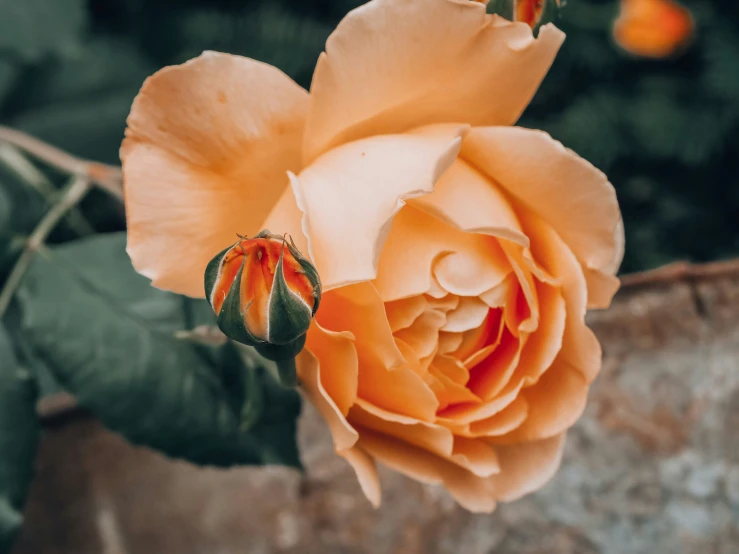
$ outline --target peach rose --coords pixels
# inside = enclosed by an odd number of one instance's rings
[[[147,80],[134,103],[122,151],[129,233],[128,250],[136,268],[156,286],[196,297],[203,297],[203,273],[211,257],[235,242],[236,233],[254,235],[263,228],[290,235],[319,270],[325,293],[297,364],[303,390],[329,423],[337,452],[353,466],[365,495],[376,505],[381,501],[376,461],[425,483],[443,483],[457,501],[469,510],[485,512],[543,486],[559,466],[565,433],[583,411],[589,386],[600,368],[601,350],[583,318],[588,307],[607,307],[619,284],[615,274],[623,253],[623,230],[615,192],[603,174],[543,132],[512,127],[536,90],[565,36],[552,25],[543,26],[536,40],[528,26],[487,15],[483,4],[465,0],[374,0],[351,12],[332,34],[315,70],[310,95],[275,68],[243,57],[209,52],[180,66],[165,68]]]

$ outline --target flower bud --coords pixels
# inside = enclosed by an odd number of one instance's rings
[[[547,21],[553,20],[559,9],[561,4],[561,0],[514,0],[514,21],[522,21],[534,29]]]
[[[320,279],[314,266],[304,258],[293,244],[286,241],[283,236],[273,235],[266,230],[251,238],[241,237],[239,241],[216,255],[207,266],[205,273],[205,286],[206,296],[217,316],[218,325],[225,335],[235,341],[256,347],[264,355],[274,360],[292,358],[299,352],[305,341],[305,335],[318,308],[321,294]]]

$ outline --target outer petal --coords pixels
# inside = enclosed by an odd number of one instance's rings
[[[288,183],[286,172],[300,168],[300,146],[308,103],[308,94],[276,68],[243,57],[207,52],[183,65],[165,68],[148,79],[134,102],[121,152],[128,223],[128,251],[137,270],[153,280],[155,286],[196,297],[203,296],[203,272],[211,257],[233,242],[237,233],[256,234]]]
[[[472,129],[464,142],[461,156],[467,161],[488,175],[510,193],[512,197],[548,222],[571,249],[585,268],[609,275],[615,274],[623,256],[623,227],[615,192],[605,175],[544,132],[512,127],[488,127]],[[604,302],[601,294],[598,302]]]
[[[566,435],[562,434],[554,437],[538,441],[506,446],[496,446],[501,466],[501,472],[488,478],[489,482],[493,488],[495,497],[501,501],[513,501],[529,493],[539,489],[553,477],[560,464]]]
[[[466,127],[457,125],[440,125],[420,128],[408,134],[373,137],[344,145],[329,152],[317,160],[297,177],[292,176],[292,184],[298,204],[303,213],[303,230],[309,241],[311,256],[322,279],[324,290],[373,279],[376,275],[379,256],[394,216],[404,204],[406,199],[431,192],[435,183],[457,156]]]
[[[522,391],[521,395],[527,402],[529,407],[527,419],[522,425],[507,435],[495,440],[495,442],[508,444],[547,438],[560,434],[573,425],[582,414],[585,408],[589,386],[581,374],[567,363],[559,359],[543,375],[537,384]]]
[[[381,490],[378,473],[374,459],[360,447],[353,447],[347,450],[338,452],[352,467],[354,470],[361,488],[363,492],[370,502],[375,508],[379,507],[381,500]]]
[[[392,437],[361,428],[359,445],[377,460],[391,468],[407,476],[424,483],[443,484],[455,499],[464,507],[472,512],[489,513],[493,511],[496,505],[492,483],[487,480],[493,477],[481,478],[449,461],[418,447]]]
[[[515,122],[539,86],[564,38],[564,34],[551,25],[543,26],[538,39],[534,39],[530,29],[525,23],[514,23],[486,14],[484,5],[466,0],[426,0],[422,1],[374,0],[351,12],[328,39],[325,53],[319,59],[311,88],[312,103],[305,143],[306,161],[311,160],[338,144],[375,134],[400,132],[422,124],[445,122],[465,122],[477,125],[509,125]]]
[[[336,372],[344,370],[351,372],[356,372],[356,368],[340,364],[330,367],[329,363],[338,361],[335,358],[320,360],[308,348],[304,348],[296,359],[297,372],[303,391],[310,401],[318,410],[327,422],[331,431],[336,451],[339,452],[353,447],[357,441],[359,433],[349,424],[341,410],[330,396],[322,383],[322,372]],[[326,367],[321,366],[322,361]]]

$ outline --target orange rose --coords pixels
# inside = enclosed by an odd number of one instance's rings
[[[464,0],[374,0],[350,13],[333,33],[317,65],[310,94],[273,67],[241,57],[209,52],[180,66],[166,68],[147,80],[133,106],[122,151],[129,230],[129,252],[136,268],[159,287],[194,296],[203,296],[203,273],[210,259],[234,242],[236,233],[253,235],[263,228],[292,235],[300,252],[309,254],[323,281],[321,305],[296,364],[304,392],[329,422],[337,452],[354,467],[363,490],[374,505],[380,502],[376,460],[423,482],[441,483],[469,510],[491,512],[498,500],[513,500],[544,485],[559,465],[565,432],[583,411],[589,385],[600,369],[600,345],[584,322],[586,307],[606,307],[619,284],[614,275],[623,253],[623,231],[615,192],[603,174],[543,132],[513,127],[552,62],[565,35],[551,25],[544,25],[535,40],[528,25],[487,15],[483,4]]]

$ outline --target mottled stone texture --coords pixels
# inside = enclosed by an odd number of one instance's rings
[[[305,408],[300,438],[307,476],[282,468],[218,470],[196,468],[129,445],[80,414],[54,420],[44,437],[36,480],[27,512],[29,520],[13,554],[175,554],[288,553],[299,554],[380,553],[406,554],[463,553],[579,554],[670,553],[726,554],[739,552],[739,277],[710,277],[672,282],[641,282],[621,292],[610,311],[592,314],[590,320],[602,342],[606,356],[603,371],[594,386],[586,414],[570,433],[562,468],[547,488],[521,501],[502,506],[491,516],[468,515],[440,489],[417,484],[388,471],[383,472],[384,497],[382,509],[375,511],[363,497],[349,467],[332,453],[330,438],[315,411]]]

